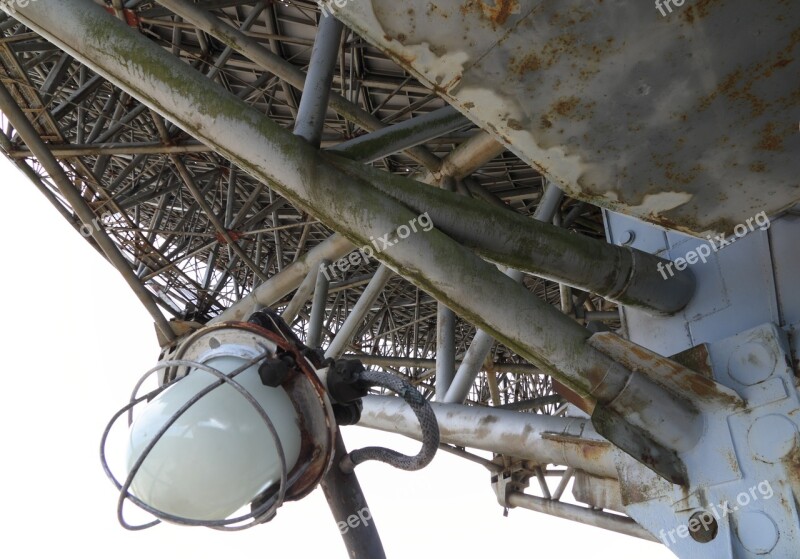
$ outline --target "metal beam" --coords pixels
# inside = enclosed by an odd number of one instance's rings
[[[354,249],[355,245],[340,235],[336,234],[312,249],[306,254],[260,285],[249,295],[233,305],[211,321],[213,323],[244,320],[257,306],[270,306],[297,289],[312,270],[316,273],[322,260],[336,261],[346,255]]]
[[[306,79],[296,121],[294,133],[303,138],[312,146],[320,147],[325,118],[327,112],[332,82],[344,26],[340,21],[334,18],[329,17],[321,19],[311,55],[311,61]]]
[[[159,308],[153,296],[140,281],[125,258],[103,228],[93,225],[96,216],[66,173],[61,165],[49,151],[47,146],[41,139],[37,131],[4,85],[0,82],[0,109],[56,185],[60,193],[69,204],[111,264],[115,267],[153,318],[157,327],[164,339],[170,341],[174,340],[175,336],[167,320]]]
[[[330,151],[362,163],[370,163],[388,156],[422,144],[426,142],[457,130],[472,123],[452,107],[448,106],[419,117],[412,118],[403,122],[353,139],[334,146]]]
[[[344,322],[326,351],[325,357],[337,359],[343,354],[347,346],[352,339],[362,322],[370,311],[388,282],[395,273],[385,265],[381,265]]]
[[[64,0],[56,4],[32,3],[17,12],[20,20],[78,58],[89,62],[94,68],[201,141],[212,146],[237,165],[355,243],[364,245],[413,221],[418,215],[381,191],[356,172],[343,172],[329,162],[330,158],[288,132],[205,77],[88,0]],[[613,401],[627,385],[633,373],[588,343],[589,332],[502,274],[435,227],[376,253],[377,258],[478,326],[582,396],[603,404]],[[681,401],[665,397],[656,411],[635,417],[641,432],[656,433],[668,416],[675,429],[696,432],[700,419]],[[381,181],[397,187],[393,176],[381,174]],[[443,196],[450,193],[430,188],[431,193]],[[652,387],[654,398],[664,392]]]
[[[456,318],[455,313],[440,302],[437,307],[436,373],[435,384],[437,401],[444,401],[455,374],[455,328]]]
[[[330,282],[323,269],[330,262],[322,261],[318,269],[309,323],[307,331],[307,336],[306,345],[312,348],[320,348],[322,343],[322,333]]]
[[[366,365],[391,368],[408,367],[431,369],[436,368],[436,360],[408,357],[397,357],[389,356],[354,354],[346,354],[344,358],[353,359],[357,359]],[[537,366],[524,363],[493,363],[493,369],[497,372],[510,373],[524,375],[544,374]],[[455,364],[460,365],[461,361],[456,359]]]
[[[601,477],[617,479],[618,475],[615,461],[620,460],[631,466],[636,462],[595,432],[589,419],[560,417],[457,404],[431,403],[440,428],[441,443],[486,451],[531,461],[540,465],[565,465]],[[400,434],[421,441],[421,429],[412,409],[399,397],[370,395],[363,399],[363,408],[359,426]]]
[[[518,492],[512,492],[507,495],[505,504],[511,507],[519,507],[564,519],[574,521],[653,542],[659,542],[659,540],[631,518],[615,514],[600,511],[589,508],[530,495]]]
[[[182,0],[164,0],[159,3],[188,22],[249,58],[266,70],[272,73],[301,91],[305,87],[306,75],[290,63],[264,47],[256,40],[235,28],[217,19],[203,8]],[[386,127],[378,118],[365,111],[339,94],[332,92],[329,101],[331,109],[367,130],[372,131]],[[418,146],[409,150],[408,154],[429,169],[438,170],[442,162],[427,150]]]
[[[464,361],[460,366],[450,388],[445,396],[440,401],[447,403],[461,403],[465,401],[473,384],[492,348],[494,340],[490,334],[479,328],[465,356]],[[533,216],[534,221],[549,223],[558,210],[560,204],[564,194],[557,185],[551,183],[545,190],[543,197]],[[521,271],[510,269],[505,274],[519,284],[524,277]]]
[[[441,189],[431,189],[405,177],[380,171],[324,152],[324,157],[341,170],[369,182],[384,193],[420,213],[427,212],[437,228],[489,260],[507,267],[582,289],[618,303],[664,314],[673,314],[686,306],[694,294],[695,278],[689,268],[668,278],[662,270],[670,262],[649,253],[577,234],[474,199]]]

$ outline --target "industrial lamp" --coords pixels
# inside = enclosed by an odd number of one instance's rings
[[[389,389],[400,395],[418,416],[424,443],[417,456],[407,456],[382,447],[366,447],[341,456],[336,467],[349,474],[358,464],[368,460],[378,460],[408,471],[424,468],[432,460],[440,443],[436,416],[425,398],[408,382],[385,372],[367,371],[358,360],[325,360],[321,353],[307,348],[278,315],[268,309],[255,313],[247,323],[227,323],[199,329],[139,380],[128,404],[115,414],[102,435],[101,459],[105,472],[119,490],[117,516],[123,527],[134,530],[148,528],[163,521],[192,526],[204,526],[222,530],[242,530],[271,520],[285,500],[299,500],[311,492],[333,464],[338,426],[354,424],[360,417],[361,399],[374,385]],[[123,482],[110,470],[105,451],[110,431],[119,419],[128,415],[127,471]],[[128,500],[156,518],[142,526],[127,523],[123,509]],[[144,395],[137,394],[146,380],[158,372],[159,388]],[[140,405],[145,408],[134,417],[133,409]]]
[[[180,345],[176,353],[158,364],[139,381],[129,404],[113,416],[102,437],[101,456],[105,471],[119,489],[118,518],[126,529],[143,529],[162,521],[236,531],[271,519],[284,501],[303,498],[319,483],[332,461],[336,429],[332,404],[312,362],[293,339],[253,323],[229,323],[201,329]],[[122,482],[111,472],[104,454],[107,438],[115,421],[128,414],[127,475]],[[129,500],[157,518],[152,522],[137,527],[126,523],[122,506]],[[141,397],[137,393],[145,379],[158,372],[161,387]],[[133,409],[142,403],[144,409],[133,418]],[[242,514],[241,509],[250,506],[250,511]]]

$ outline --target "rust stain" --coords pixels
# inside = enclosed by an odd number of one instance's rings
[[[699,345],[684,351],[670,357],[670,359],[691,370],[701,374],[709,378],[713,378],[713,371],[711,365],[710,355],[706,344]]]
[[[669,181],[686,185],[690,184],[704,171],[704,167],[698,163],[696,164],[686,172],[680,172],[675,169],[676,164],[674,162],[670,162],[665,165],[664,175]]]
[[[495,4],[493,8],[483,3],[484,12],[490,18],[492,22],[498,25],[504,25],[512,13],[518,13],[520,7],[517,0],[495,0]]]
[[[593,442],[585,442],[580,445],[580,450],[584,458],[593,461],[599,461],[607,454],[608,448],[607,446],[601,446],[600,444]]]
[[[794,487],[796,488],[800,487],[800,446],[795,446],[794,450],[787,455],[782,461],[787,472],[787,476]]]
[[[692,392],[700,396],[707,396],[714,397],[719,395],[716,385],[713,381],[699,374],[690,374],[685,377],[685,386]]]
[[[710,13],[710,7],[714,4],[719,2],[719,0],[696,0],[694,4],[683,9],[681,13],[681,16],[684,21],[688,23],[693,23],[697,20],[704,18]]]
[[[510,69],[512,73],[522,76],[527,73],[539,70],[543,67],[543,63],[540,57],[534,53],[530,53],[523,57],[521,60],[517,61],[516,58],[512,58],[510,62]]]
[[[558,114],[565,117],[569,116],[576,108],[580,102],[578,98],[573,96],[568,98],[563,98],[557,102],[553,105],[552,110]]]
[[[475,11],[492,22],[493,27],[504,25],[512,14],[520,13],[520,5],[518,0],[496,0],[491,4],[478,0],[467,0],[459,9],[463,16],[467,16],[470,11]]]
[[[512,129],[517,131],[524,130],[524,127],[521,122],[515,119],[512,118],[507,121],[508,126]]]
[[[776,125],[773,123],[768,123],[762,131],[760,141],[757,146],[758,149],[769,151],[782,151],[784,146],[782,137],[776,133]]]

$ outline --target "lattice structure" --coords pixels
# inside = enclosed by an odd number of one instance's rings
[[[4,151],[90,244],[90,227],[99,227],[111,238],[140,282],[169,318],[205,323],[333,235],[331,230],[160,116],[15,20],[1,15],[0,78],[96,218],[93,225],[84,225],[51,178],[4,118],[1,140]],[[239,29],[289,68],[275,73],[154,3],[131,1],[107,6],[138,31],[287,129],[295,124],[301,85],[285,78],[305,73],[321,13],[316,3],[305,0],[281,2],[203,1],[202,5],[220,22]],[[349,344],[349,353],[373,355],[397,360],[387,368],[411,379],[433,396],[435,371],[437,302],[399,276],[393,277]],[[445,102],[349,29],[342,40],[334,81],[336,93],[381,126],[391,126],[445,107]],[[529,216],[535,211],[544,187],[542,176],[511,153],[500,150],[456,186],[464,193]],[[552,413],[558,406],[551,402],[527,408],[525,403],[553,393],[550,381],[505,346],[495,344],[491,362],[475,383],[468,400],[479,404],[510,405]],[[372,165],[387,172],[422,177],[483,132],[468,122],[459,129],[429,140],[416,148],[381,158]],[[328,341],[336,334],[378,266],[373,261],[350,269],[331,283],[323,335]],[[555,222],[590,237],[604,237],[604,225],[598,209],[566,198],[557,214]],[[329,148],[370,131],[331,107],[325,122],[322,148]],[[613,315],[616,306],[577,290],[568,294],[570,313],[585,324],[588,312],[603,311],[602,318],[612,328],[619,326]],[[523,285],[556,306],[564,303],[558,284],[527,275]],[[456,326],[456,358],[463,357],[476,329],[458,318]],[[293,325],[304,336],[310,311],[307,303]],[[274,306],[286,306],[288,296]]]

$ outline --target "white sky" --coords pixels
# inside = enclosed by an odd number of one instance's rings
[[[98,458],[99,437],[111,414],[124,404],[136,379],[155,364],[158,352],[152,322],[124,281],[60,216],[41,195],[4,157],[0,157],[0,179],[4,201],[0,207],[0,237],[4,253],[0,286],[6,303],[0,345],[6,353],[0,401],[0,427],[3,445],[0,474],[0,557],[66,556],[131,558],[152,557],[201,559],[252,555],[266,557],[348,557],[320,489],[301,502],[285,504],[272,523],[236,534],[163,525],[144,532],[130,533],[118,526],[115,514],[116,492],[103,473]],[[505,519],[490,487],[488,471],[477,465],[440,452],[430,467],[418,473],[404,473],[377,462],[359,466],[357,472],[380,531],[388,557],[426,557],[443,552],[455,557],[534,557],[557,553],[560,557],[669,558],[674,556],[663,546],[516,508]],[[343,431],[349,449],[377,443],[415,454],[419,444],[385,433],[350,427]]]

